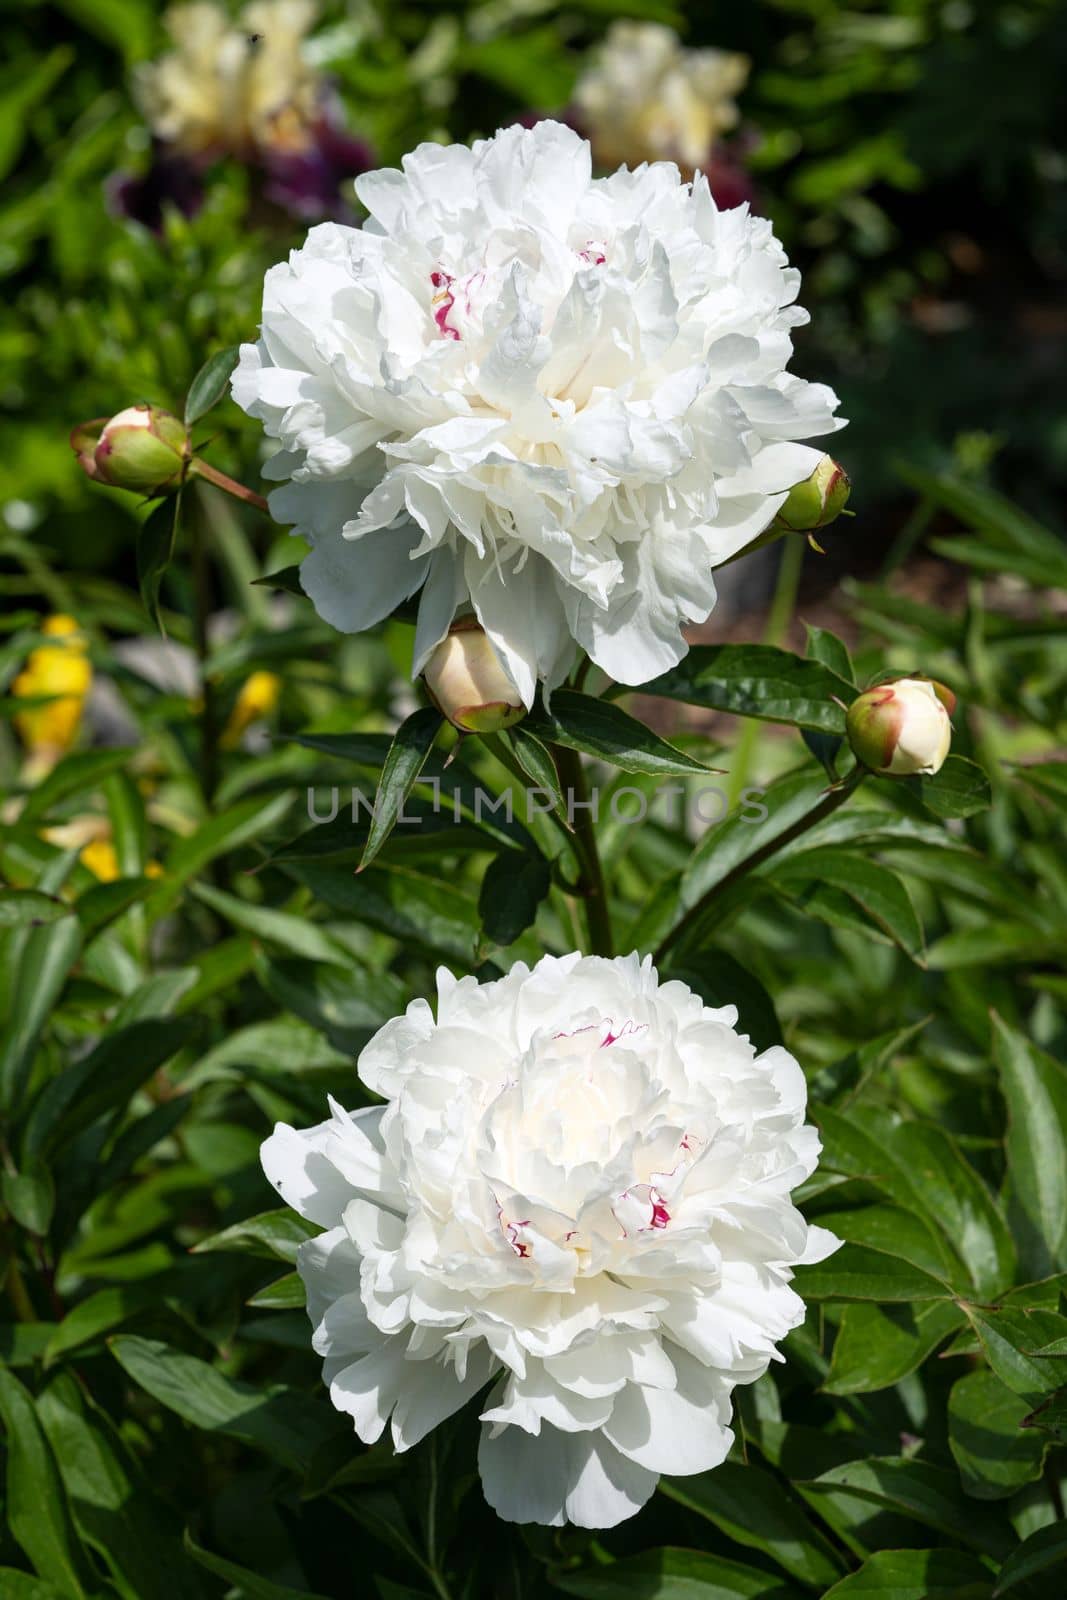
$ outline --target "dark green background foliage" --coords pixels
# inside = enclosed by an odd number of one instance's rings
[[[564,107],[583,51],[616,15],[656,17],[754,58],[742,105],[761,202],[807,273],[801,367],[836,382],[855,424],[841,441],[861,516],[827,532],[828,559],[808,556],[803,595],[829,627],[792,624],[801,543],[789,544],[770,621],[747,619],[744,644],[701,645],[643,697],[618,698],[596,675],[505,736],[456,743],[406,683],[412,628],[397,618],[366,638],[338,638],[282,582],[252,583],[293,564],[282,530],[199,484],[184,492],[175,540],[131,498],[86,483],[65,443],[69,425],[146,397],[179,410],[202,361],[254,330],[262,269],[300,238],[296,228],[245,226],[249,174],[223,165],[202,214],[153,236],[108,216],[103,179],[140,156],[126,70],[161,47],[156,7],[138,0],[68,0],[8,16],[0,117],[3,404],[0,576],[9,605],[0,646],[0,759],[9,786],[0,896],[0,1412],[6,1454],[0,1600],[418,1598],[717,1600],[721,1597],[1057,1597],[1063,1593],[1067,1388],[1067,726],[1067,556],[1055,513],[1067,439],[1049,384],[1064,327],[1051,308],[1062,277],[1062,17],[1052,4],[790,1],[752,6],[540,5],[514,21],[500,6],[327,7],[323,20],[348,114],[388,161],[441,128],[462,139],[531,110]],[[321,1387],[293,1261],[306,1227],[272,1203],[256,1154],[274,1121],[320,1121],[327,1092],[363,1104],[352,1059],[374,1028],[431,987],[437,964],[486,977],[589,936],[590,841],[552,817],[476,813],[473,791],[557,780],[547,748],[600,786],[599,848],[617,949],[650,951],[713,1004],[734,1003],[759,1047],[783,1040],[805,1067],[825,1157],[800,1201],[847,1244],[797,1279],[811,1309],[769,1376],[737,1394],[736,1447],[715,1473],[670,1481],[636,1519],[606,1534],[506,1527],[484,1507],[474,1471],[475,1415],[458,1418],[404,1457],[360,1445]],[[112,712],[35,787],[22,784],[11,684],[53,611],[78,617]],[[938,676],[960,696],[952,756],[936,779],[852,781],[842,707],[875,676],[916,669]],[[660,802],[639,827],[620,822],[609,796],[669,784],[765,789],[766,820],[687,827]],[[280,675],[273,741],[227,748],[218,736],[250,672]],[[257,431],[224,399],[198,424],[212,462],[256,484]],[[152,679],[125,647],[159,643],[145,601],[174,641],[197,652],[198,695]],[[105,884],[47,830],[90,813],[110,829],[120,877]],[[374,830],[347,810],[353,784],[381,802]],[[342,797],[334,823],[310,825],[308,787],[326,810],[333,785]],[[458,811],[434,814],[431,781]],[[919,558],[941,587],[911,582]],[[853,574],[827,598],[825,572]]]

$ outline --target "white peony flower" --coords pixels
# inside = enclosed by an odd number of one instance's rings
[[[746,56],[711,48],[686,50],[673,30],[661,24],[619,20],[609,28],[603,42],[575,86],[574,102],[584,128],[589,132],[595,156],[602,166],[662,159],[675,160],[691,170],[706,162],[719,135],[736,125],[739,113],[733,97],[746,85],[750,63]]]
[[[359,1057],[359,1078],[387,1104],[350,1114],[333,1102],[331,1119],[305,1132],[280,1124],[261,1149],[264,1171],[287,1203],[328,1231],[300,1247],[298,1262],[333,1404],[351,1415],[361,1440],[375,1442],[390,1420],[394,1447],[405,1451],[487,1385],[479,1463],[486,1499],[508,1521],[607,1527],[631,1515],[651,1497],[660,1473],[693,1474],[719,1465],[731,1447],[731,1390],[764,1374],[779,1339],[804,1319],[803,1302],[789,1286],[792,1265],[823,1258],[839,1241],[805,1222],[788,1195],[816,1167],[818,1136],[804,1121],[806,1085],[796,1061],[781,1047],[760,1054],[735,1030],[736,1008],[710,1009],[680,981],[660,983],[649,959],[571,956],[515,965],[501,980],[484,984],[439,971],[437,1019],[422,999],[383,1027]]]
[[[719,213],[703,177],[682,185],[676,168],[662,163],[593,180],[589,146],[567,127],[545,121],[466,146],[421,145],[397,170],[368,173],[355,186],[371,217],[361,231],[325,223],[265,279],[261,340],[242,347],[233,396],[282,445],[265,470],[286,484],[271,495],[271,512],[314,543],[301,580],[323,618],[345,632],[370,627],[421,588],[414,658],[418,673],[460,610],[472,606],[528,707],[540,677],[550,688],[564,680],[580,646],[616,680],[639,685],[677,663],[686,651],[681,624],[705,619],[716,600],[712,569],[765,530],[792,484],[811,474],[821,453],[794,442],[834,430],[834,393],[787,374],[792,329],[808,319],[793,303],[800,283],[766,221],[741,208]]]

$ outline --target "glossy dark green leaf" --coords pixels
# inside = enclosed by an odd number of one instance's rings
[[[948,1400],[949,1444],[958,1467],[966,1493],[980,1500],[1005,1499],[1041,1475],[1049,1440],[1036,1429],[1022,1427],[1031,1407],[1002,1383],[993,1371],[982,1369],[968,1373],[954,1384]]]
[[[138,581],[142,602],[150,618],[159,632],[164,632],[159,599],[163,579],[174,557],[181,524],[183,494],[179,491],[159,502],[138,529],[136,544],[136,560]]]
[[[241,1595],[249,1600],[324,1600],[323,1596],[309,1591],[275,1583],[249,1569],[206,1550],[186,1531],[184,1542],[185,1550],[200,1566],[226,1581],[230,1588],[237,1587]]]
[[[312,1403],[298,1391],[279,1385],[255,1385],[228,1378],[211,1365],[156,1340],[120,1334],[109,1342],[112,1352],[129,1377],[162,1404],[199,1429],[238,1438],[297,1471],[303,1471],[317,1446],[339,1429],[339,1421],[323,1402]]]
[[[422,769],[444,721],[442,714],[435,707],[423,707],[411,713],[397,730],[384,763],[375,796],[372,820],[358,870],[362,871],[374,860],[394,828],[403,817],[404,805]]]
[[[1067,1320],[1053,1311],[1039,1307],[1031,1308],[1009,1305],[996,1309],[965,1305],[966,1313],[979,1339],[984,1353],[995,1373],[1010,1390],[1035,1406],[1061,1385],[1064,1371],[1056,1359],[1035,1355],[1036,1351],[1053,1339],[1063,1335]]]
[[[69,914],[69,907],[61,900],[35,890],[27,889],[2,889],[0,893],[0,930],[49,923]]]
[[[76,1531],[56,1463],[30,1395],[11,1373],[0,1367],[0,1412],[6,1433],[7,1465],[5,1514],[9,1530],[40,1576],[70,1600],[79,1600],[95,1590],[90,1563]]]
[[[263,1310],[275,1310],[286,1311],[304,1307],[306,1303],[306,1291],[304,1283],[297,1272],[291,1272],[273,1281],[250,1297],[247,1303],[250,1307]]]
[[[245,931],[293,956],[334,966],[351,966],[351,958],[344,948],[322,928],[305,916],[258,904],[218,889],[208,884],[196,884],[193,890],[196,897],[215,911],[231,926]]]
[[[1008,1519],[988,1510],[978,1517],[960,1488],[956,1473],[924,1461],[894,1457],[871,1457],[836,1466],[803,1486],[808,1494],[844,1491],[895,1511],[998,1560],[1006,1555],[1015,1541]]]
[[[901,1549],[880,1551],[870,1556],[859,1570],[841,1581],[824,1595],[823,1600],[990,1600],[992,1593],[991,1574],[977,1557],[951,1549]]]
[[[915,959],[922,958],[924,934],[905,880],[888,868],[858,852],[824,846],[791,854],[768,869],[767,880],[786,893],[799,909],[833,923],[842,896],[859,907],[868,923]]]
[[[64,986],[81,949],[82,933],[76,917],[69,915],[31,929],[23,945],[14,980],[14,994],[6,1031],[0,1044],[0,1103],[9,1108],[18,1104],[31,1069],[40,1034]]]
[[[565,815],[566,809],[555,764],[544,744],[523,724],[518,724],[503,735],[516,760],[535,787],[543,790],[550,796],[557,810]]]
[[[106,1414],[93,1404],[71,1373],[55,1376],[38,1401],[38,1413],[60,1469],[76,1527],[84,1540],[102,1556],[120,1593],[130,1600],[201,1600],[204,1591],[195,1568],[188,1561],[160,1503]]]
[[[912,1372],[964,1322],[963,1314],[953,1302],[930,1301],[919,1304],[878,1304],[854,1302],[846,1306],[835,1338],[830,1373],[821,1388],[829,1394],[850,1395],[879,1391],[897,1383]]]
[[[319,1233],[320,1229],[286,1207],[249,1217],[201,1241],[192,1248],[194,1253],[229,1253],[246,1254],[295,1263],[299,1245]]]
[[[795,1277],[795,1289],[807,1300],[873,1301],[881,1303],[941,1300],[952,1297],[948,1286],[902,1258],[880,1250],[858,1245],[845,1244],[838,1252],[816,1265],[797,1267]]]
[[[491,944],[509,946],[534,922],[539,907],[551,887],[551,871],[543,856],[515,851],[504,851],[492,859],[484,873],[479,894],[478,908],[485,937]]]
[[[792,1600],[803,1592],[771,1574],[718,1555],[689,1549],[664,1547],[577,1572],[565,1571],[556,1578],[554,1587],[581,1600]]]
[[[185,400],[184,417],[186,425],[191,427],[216,405],[227,392],[231,375],[238,362],[239,348],[235,345],[218,350],[205,361],[192,381]]]
[[[531,714],[521,726],[543,743],[558,744],[600,759],[625,771],[680,776],[707,774],[712,770],[704,763],[675,748],[633,717],[611,702],[569,690],[558,689],[553,695],[551,713],[542,709]]]
[[[1059,1520],[1030,1534],[1009,1556],[999,1571],[994,1592],[995,1600],[1030,1580],[1067,1563],[1067,1521]]]
[[[1008,1113],[1006,1152],[1011,1185],[1011,1208],[1023,1266],[1029,1277],[1037,1278],[1067,1267],[1067,1070],[1021,1034],[994,1017],[994,1051]]]
[[[43,1236],[48,1232],[55,1205],[55,1186],[51,1171],[41,1161],[24,1165],[21,1171],[5,1170],[0,1177],[0,1188],[4,1205],[18,1224],[32,1233]]]
[[[717,711],[758,718],[832,734],[844,733],[845,714],[834,698],[848,705],[858,692],[852,684],[817,657],[807,659],[768,645],[694,645],[679,665],[643,686],[643,693],[668,697]]]
[[[848,647],[843,640],[828,629],[805,623],[806,656],[821,663],[838,677],[851,685],[856,681]]]
[[[65,755],[42,781],[35,785],[27,797],[21,813],[21,821],[46,817],[54,805],[71,795],[88,797],[112,774],[128,765],[133,752],[127,748],[116,747],[72,752]]]
[[[712,1521],[737,1543],[761,1551],[791,1576],[806,1584],[823,1587],[834,1582],[844,1563],[801,1504],[792,1498],[772,1474],[757,1466],[727,1462],[709,1473],[661,1480],[660,1491]]]
[[[976,763],[958,755],[950,754],[938,774],[912,779],[926,808],[941,819],[968,818],[989,808],[992,797],[989,780],[982,768]]]
[[[783,836],[815,808],[827,790],[825,776],[809,767],[777,780],[750,804],[742,804],[703,835],[685,867],[681,883],[680,910],[688,909],[756,854]]]
[[[24,1150],[28,1159],[57,1150],[102,1114],[124,1104],[133,1091],[190,1041],[198,1027],[193,1019],[143,1021],[104,1036],[90,1053],[47,1083],[31,1108],[24,1139]]]

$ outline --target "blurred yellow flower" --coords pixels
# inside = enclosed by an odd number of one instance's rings
[[[311,128],[320,100],[320,78],[302,55],[302,42],[315,20],[318,8],[313,0],[252,0],[234,22],[223,8],[206,0],[169,8],[163,21],[176,47],[153,63],[142,64],[135,72],[133,93],[155,137],[191,156],[224,151],[245,159],[262,149],[301,151],[311,143]]]
[[[686,50],[673,30],[660,24],[619,21],[612,25],[590,65],[577,81],[574,97],[583,132],[589,137],[598,166],[613,169],[624,163],[633,168],[644,161],[671,160],[690,173],[706,164],[718,136],[735,125],[739,115],[733,96],[744,87],[751,64],[746,56],[714,49]]]
[[[106,816],[87,813],[41,830],[41,838],[62,849],[78,849],[80,862],[101,882],[112,882],[123,876],[114,843],[111,824]],[[163,877],[163,869],[157,861],[148,861],[143,870],[145,876],[154,878]]]
[[[255,722],[269,716],[277,705],[281,690],[281,679],[270,671],[258,670],[250,675],[242,687],[220,740],[221,747],[228,749],[235,748],[246,730]]]
[[[25,668],[12,683],[12,693],[16,698],[56,697],[16,713],[14,720],[17,730],[29,753],[23,777],[32,782],[44,776],[73,744],[77,736],[85,700],[92,682],[92,670],[88,657],[86,641],[75,618],[58,613],[45,619],[40,631],[55,642],[38,646],[30,653]]]
[[[110,882],[118,879],[121,875],[117,854],[111,838],[98,838],[85,845],[79,856],[80,862],[102,882]]]

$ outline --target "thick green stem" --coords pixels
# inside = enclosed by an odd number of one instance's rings
[[[189,465],[189,475],[199,477],[211,483],[228,494],[257,508],[265,514],[269,515],[268,501],[262,496],[231,478],[199,457],[194,457]]]
[[[865,769],[858,767],[841,783],[830,789],[810,812],[736,865],[692,906],[661,942],[653,958],[657,965],[677,946],[685,943],[698,933],[726,893],[770,858],[831,815],[846,802],[866,774]]]
[[[580,890],[585,910],[590,953],[611,957],[615,952],[605,883],[584,770],[578,753],[563,746],[552,746],[552,754],[556,765],[565,802],[573,813],[574,843],[581,867]]]

